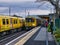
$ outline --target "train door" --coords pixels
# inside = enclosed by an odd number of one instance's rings
[[[6,29],[6,20],[7,19],[3,18],[2,17],[1,22],[2,20],[1,31],[5,31]]]
[[[8,18],[6,18],[6,30],[10,30],[10,19]]]

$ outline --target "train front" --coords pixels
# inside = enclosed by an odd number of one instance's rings
[[[26,29],[27,29],[31,28],[36,27],[36,20],[33,18],[25,18],[25,25]]]

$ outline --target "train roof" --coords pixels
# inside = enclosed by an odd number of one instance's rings
[[[3,17],[8,18],[19,18],[21,17],[16,17],[4,15],[0,15],[0,18],[5,18]],[[22,17],[21,19],[23,19]]]
[[[5,17],[10,18],[12,16],[8,16],[0,15],[0,18],[4,18]]]
[[[32,18],[41,19],[39,16],[33,15],[32,16],[30,15],[25,18]]]

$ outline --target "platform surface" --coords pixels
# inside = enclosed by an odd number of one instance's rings
[[[46,28],[41,28],[41,31],[40,29],[37,35],[34,40],[37,41],[45,41],[46,39]]]
[[[48,30],[44,27],[40,28],[29,40],[23,45],[46,45],[46,30]],[[48,45],[56,45],[56,44],[53,37],[50,32],[47,33],[48,37]]]

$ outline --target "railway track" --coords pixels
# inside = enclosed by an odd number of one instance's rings
[[[0,37],[0,45],[5,45],[6,43],[11,41],[12,40],[16,38],[24,33],[26,33],[26,31],[21,31],[16,33],[8,35],[7,35],[3,37]]]
[[[31,32],[33,29],[29,30],[31,31],[24,31],[24,30],[17,33],[12,34],[8,35],[5,36],[0,38],[0,45],[8,45],[12,42],[15,42],[13,41],[17,39],[18,40],[22,38]]]
[[[2,40],[6,38],[12,36],[10,35],[14,35],[20,32],[14,32],[16,33],[7,34],[9,35],[0,36],[0,40]],[[19,31],[22,32],[24,31]]]
[[[18,44],[16,45],[22,45],[34,34],[39,28],[40,27],[36,27],[27,32],[18,37],[11,41],[5,44],[6,45],[13,45]],[[18,42],[19,44],[16,43]],[[35,31],[35,29],[36,29],[36,30]],[[20,43],[20,41],[21,41],[21,42]]]

